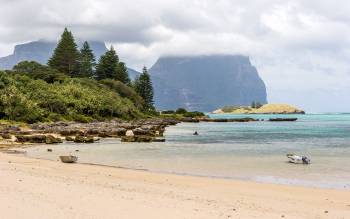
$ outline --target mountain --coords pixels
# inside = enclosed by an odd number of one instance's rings
[[[38,62],[42,64],[46,64],[48,60],[51,56],[57,44],[58,43],[39,40],[40,41],[35,41],[23,44],[17,45],[15,46],[14,53],[5,57],[0,58],[0,70],[3,69],[3,70],[12,69],[14,65],[22,61],[34,61]],[[104,42],[96,41],[89,41],[90,46],[93,51],[97,61],[100,57],[103,54],[108,50]],[[135,78],[139,73],[132,69],[128,68],[129,73],[131,78]],[[81,47],[83,43],[78,41],[78,46]]]
[[[149,71],[152,77],[155,90],[155,104],[160,110],[173,109],[183,107],[189,110],[195,110],[208,112],[227,105],[249,105],[254,101],[259,102],[263,104],[267,103],[267,99],[266,88],[256,69],[251,63],[249,57],[238,55],[214,55],[210,56],[180,57],[162,57],[155,63]]]
[[[36,61],[42,64],[46,64],[48,60],[51,56],[57,44],[55,42],[51,42],[41,40],[35,41],[23,44],[17,45],[15,46],[14,53],[8,56],[0,58],[0,69],[12,69],[13,66],[22,61],[28,60],[29,61]],[[97,41],[89,41],[90,46],[94,52],[97,60],[101,55],[107,51],[107,49],[104,43]],[[78,43],[79,48],[83,43]]]
[[[141,74],[141,73],[133,69],[129,68],[127,68],[129,75],[130,79],[134,80],[137,76]]]

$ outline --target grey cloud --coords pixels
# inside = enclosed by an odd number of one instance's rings
[[[130,66],[140,69],[144,64],[151,65],[160,55],[189,55],[221,53],[228,54],[242,53],[251,57],[267,84],[270,102],[290,102],[310,111],[322,110],[323,99],[332,98],[332,103],[339,103],[327,106],[329,111],[350,111],[350,97],[345,94],[350,92],[350,76],[348,60],[350,60],[350,2],[345,0],[335,2],[327,0],[198,0],[191,1],[181,0],[151,0],[147,1],[141,0],[50,0],[0,0],[0,55],[6,55],[14,44],[39,39],[56,40],[65,26],[69,27],[78,39],[87,39],[102,40],[115,45],[119,54]]]

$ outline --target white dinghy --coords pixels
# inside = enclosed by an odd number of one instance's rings
[[[288,158],[290,163],[299,164],[310,164],[311,162],[311,161],[308,157],[304,156],[301,156],[293,154],[287,154],[287,158]]]

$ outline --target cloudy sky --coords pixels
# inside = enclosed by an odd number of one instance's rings
[[[252,63],[256,66],[267,86],[269,101],[290,103],[312,112],[341,111],[350,111],[350,1],[345,0],[196,0],[51,0],[0,0],[0,57],[11,53],[15,44],[41,39],[56,40],[66,25],[78,38],[104,41],[115,46],[120,57],[131,67],[139,69],[144,65],[151,66],[160,55],[244,54],[251,57]]]

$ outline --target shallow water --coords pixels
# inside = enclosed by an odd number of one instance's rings
[[[341,188],[350,189],[350,114],[323,114],[321,115],[257,115],[249,116],[265,120],[276,117],[298,117],[298,122],[275,122],[227,123],[184,123],[167,128],[166,135],[167,143],[122,143],[117,139],[105,139],[98,143],[87,145],[68,143],[57,145],[46,145],[27,148],[27,156],[56,160],[59,155],[70,153],[79,155],[79,162],[109,165],[129,168],[146,169],[151,171],[204,176],[252,180],[256,181],[330,188]],[[286,153],[295,153],[309,156],[312,161],[312,165],[298,165],[287,163]],[[239,118],[246,117],[243,115],[209,115],[213,117]],[[46,152],[47,148],[53,148],[53,153]],[[194,136],[193,131],[198,131],[200,135]],[[75,152],[78,148],[79,152]]]

